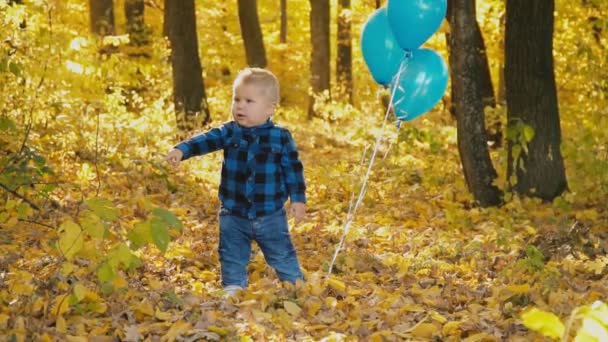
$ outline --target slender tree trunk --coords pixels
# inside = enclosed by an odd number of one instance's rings
[[[475,0],[473,0],[472,8],[473,12],[473,20],[469,29],[471,32],[471,42],[475,44],[475,48],[469,52],[475,54],[479,66],[478,80],[483,104],[484,108],[489,106],[495,109],[496,103],[496,99],[491,77],[484,39],[478,23],[476,19]],[[502,129],[500,120],[493,120],[490,126],[486,128],[488,141],[493,142],[493,147],[499,147],[502,142]],[[445,18],[450,22],[450,14],[454,5],[462,6],[460,1],[452,0],[448,0],[448,10]],[[456,115],[453,101],[448,108],[453,117]],[[451,49],[450,38],[451,33],[446,33],[446,38],[449,51]],[[454,87],[451,91],[452,102],[454,98]]]
[[[125,0],[124,7],[125,14],[127,21],[127,32],[129,35],[131,44],[136,45],[144,45],[148,43],[148,41],[144,19],[144,12],[145,8],[144,4],[144,0]]]
[[[527,0],[506,0],[505,73],[507,104],[507,112],[510,136],[517,135],[518,126],[529,125],[534,131],[534,135],[527,145],[527,153],[519,141],[509,140],[508,177],[516,176],[515,192],[547,200],[553,199],[567,189],[567,182],[560,148],[561,140],[561,132],[556,90],[553,59],[554,0],[531,1]],[[517,158],[519,147],[522,151]]]
[[[115,34],[115,23],[113,5],[113,0],[89,0],[90,28],[92,33],[100,36],[111,35]]]
[[[340,0],[337,9],[337,20],[338,24],[337,33],[337,49],[336,72],[336,76],[338,88],[340,95],[346,98],[348,102],[352,104],[352,93],[353,89],[352,70],[352,53],[351,30],[351,14],[350,12],[351,0]]]
[[[501,58],[499,65],[499,77],[497,98],[496,102],[502,105],[506,104],[506,93],[505,76],[504,69],[505,67],[504,62],[504,58]],[[500,49],[504,57],[505,44],[504,40],[505,32],[505,14],[503,13],[500,17],[500,41],[499,46],[500,44]]]
[[[449,9],[448,16],[451,27],[451,34],[449,38],[451,75],[453,95],[452,101],[457,120],[458,147],[465,178],[469,189],[478,203],[484,207],[497,205],[501,203],[502,192],[494,185],[497,174],[492,164],[488,150],[484,114],[484,105],[483,96],[484,92],[483,73],[487,72],[487,62],[484,55],[479,52],[480,43],[480,36],[477,31],[474,0],[453,1]]]
[[[210,115],[206,97],[202,73],[202,67],[199,59],[196,26],[194,0],[165,0],[164,25],[164,31],[169,40],[171,47],[171,61],[173,74],[174,102],[178,128],[185,131],[206,123],[210,120]]]
[[[312,92],[309,98],[309,104],[308,113],[309,119],[315,115],[315,96],[318,96],[325,91],[329,92],[330,86],[330,5],[329,0],[310,0],[311,8],[310,16],[311,48],[311,84]]]
[[[382,1],[380,0],[376,0],[375,3],[375,5],[376,9],[380,8],[382,5]]]
[[[252,67],[259,67],[263,68],[267,66],[267,62],[262,33],[257,11],[257,0],[238,0],[238,12],[241,31],[246,53],[247,64]]]
[[[286,43],[287,41],[287,22],[288,18],[287,13],[287,0],[280,0],[280,16],[281,14],[280,21],[280,43]]]

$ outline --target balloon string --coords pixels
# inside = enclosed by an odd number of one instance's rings
[[[347,234],[354,219],[356,212],[362,201],[367,189],[367,185],[371,171],[373,165],[382,139],[391,109],[393,106],[393,101],[399,82],[401,75],[407,66],[408,58],[408,53],[407,51],[398,71],[394,78],[394,86],[392,90],[389,103],[379,132],[377,136],[366,173],[363,179],[357,199],[353,207],[352,202],[352,197],[347,216],[347,218],[342,230],[342,235],[334,254],[328,270],[327,277],[331,276],[335,262],[340,251],[343,247]],[[363,158],[365,158],[365,150]]]

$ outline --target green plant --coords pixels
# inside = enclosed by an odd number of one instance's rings
[[[608,305],[601,301],[597,301],[592,304],[578,307],[571,314],[566,327],[562,322],[555,314],[534,308],[527,310],[521,314],[521,319],[526,327],[548,337],[565,341],[570,337],[570,331],[574,322],[579,321],[582,323],[576,332],[574,342],[599,342],[608,340]]]

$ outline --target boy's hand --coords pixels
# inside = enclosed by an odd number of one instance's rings
[[[167,161],[171,166],[175,167],[179,166],[183,156],[183,152],[180,150],[176,148],[175,148],[169,152],[164,159],[164,161]]]
[[[290,208],[290,214],[294,215],[296,225],[300,223],[304,218],[306,214],[306,207],[305,203],[299,202],[292,202]]]

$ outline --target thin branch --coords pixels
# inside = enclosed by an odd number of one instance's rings
[[[0,183],[0,187],[6,191],[14,196],[19,198],[25,202],[32,208],[36,210],[40,211],[40,208],[22,195],[4,185],[5,184]]]
[[[22,222],[23,222],[36,224],[45,227],[50,228],[54,230],[56,229],[56,227],[43,223],[32,220],[21,219],[17,219]]]
[[[99,196],[100,191],[101,187],[101,181],[99,169],[99,141],[100,119],[100,111],[96,109],[97,119],[96,135],[95,140],[95,167],[97,179],[97,183],[96,196]]]

